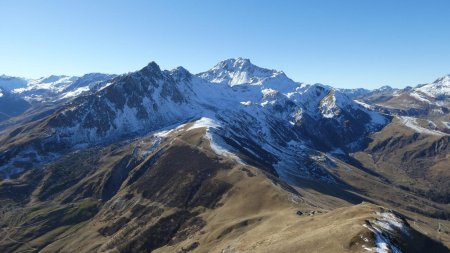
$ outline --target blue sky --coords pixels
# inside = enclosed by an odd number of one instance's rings
[[[0,5],[0,73],[29,77],[38,77],[53,74],[79,75],[90,72],[123,73],[139,69],[151,61],[155,61],[164,69],[170,69],[180,65],[195,73],[207,70],[221,60],[240,56],[251,59],[256,65],[285,71],[288,76],[297,81],[312,83],[318,82],[338,87],[364,87],[373,88],[385,85],[399,87],[432,81],[436,78],[450,73],[450,1],[426,0],[353,0],[267,1],[245,0],[209,1],[191,0],[187,1],[163,0],[159,1],[67,0],[26,1],[22,0],[1,0]]]

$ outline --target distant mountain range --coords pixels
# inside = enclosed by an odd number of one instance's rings
[[[4,76],[0,77],[0,162],[0,226],[4,234],[0,246],[3,252],[37,251],[46,252],[336,252],[448,252],[449,241],[450,165],[450,76],[442,77],[431,83],[403,89],[384,87],[375,90],[357,89],[337,89],[325,85],[294,82],[281,71],[261,68],[242,58],[224,60],[205,72],[193,74],[182,67],[164,71],[154,62],[135,72],[120,75],[88,74],[81,77],[53,76],[33,80]]]
[[[80,77],[68,76],[63,75],[59,76],[54,75],[37,79],[28,79],[17,77],[12,77],[4,75],[0,76],[0,87],[31,102],[39,101],[40,102],[51,102],[57,100],[72,98],[88,91],[99,89],[98,85],[115,77],[116,75],[103,74],[99,73],[91,73]]]

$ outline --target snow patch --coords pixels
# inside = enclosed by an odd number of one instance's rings
[[[332,118],[338,115],[340,110],[339,109],[336,104],[336,98],[334,94],[335,93],[331,93],[321,101],[321,105],[320,107],[323,117],[328,118]]]
[[[450,129],[450,122],[442,121],[442,123],[446,129],[447,128]]]
[[[221,126],[219,122],[210,118],[203,117],[195,121],[193,125],[188,128],[187,131],[194,129],[202,128],[206,128],[206,134],[205,136],[208,140],[210,144],[210,147],[217,155],[222,156],[229,157],[233,159],[242,164],[243,162],[234,152],[233,148],[226,143],[219,135],[215,134],[213,130],[218,130]]]
[[[366,108],[372,110],[373,108],[373,106],[358,100],[353,100],[353,101]]]
[[[218,136],[210,132],[206,132],[206,138],[209,140],[211,149],[218,155],[223,156],[230,157],[241,163],[243,163],[240,158],[239,158],[232,152],[232,148],[227,144],[226,144],[224,140]]]
[[[435,130],[425,128],[419,125],[418,121],[417,123],[417,118],[406,116],[399,116],[400,122],[407,127],[419,133],[421,133],[431,135],[441,136],[450,135],[443,132]]]
[[[391,235],[395,233],[399,233],[405,236],[409,236],[409,231],[402,220],[392,213],[382,211],[384,212],[377,212],[376,215],[377,215],[376,219],[368,222],[368,224],[364,224],[362,225],[373,233],[374,233],[375,241],[375,247],[369,247],[365,245],[362,245],[363,249],[371,252],[384,253],[401,253],[401,250],[393,243],[391,239]]]
[[[208,128],[206,129],[213,128],[217,128],[221,126],[214,120],[210,118],[204,117],[203,117],[196,121],[195,121],[193,125],[187,129],[188,131],[191,130],[199,128]]]
[[[79,95],[90,90],[91,89],[87,86],[85,87],[81,87],[69,92],[64,93],[61,97],[61,99],[64,99],[78,96]]]
[[[410,96],[411,96],[416,99],[420,101],[426,102],[427,103],[431,103],[431,101],[429,100],[421,94],[415,91],[411,93],[410,92]]]

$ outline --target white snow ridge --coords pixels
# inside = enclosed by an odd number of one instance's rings
[[[375,247],[369,247],[365,245],[362,245],[363,249],[364,249],[370,252],[385,253],[402,253],[402,251],[393,243],[391,238],[396,234],[401,234],[406,237],[410,234],[409,230],[406,226],[403,221],[391,212],[383,211],[376,213],[377,217],[375,220],[368,221],[368,224],[362,225],[373,233],[374,233],[375,241]],[[368,238],[364,238],[364,242],[368,242]]]

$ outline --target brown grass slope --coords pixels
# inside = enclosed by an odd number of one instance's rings
[[[356,188],[344,188],[299,180],[295,188],[284,184],[272,175],[257,168],[240,163],[231,157],[217,156],[211,149],[204,129],[187,130],[188,126],[170,134],[157,148],[149,149],[155,138],[150,136],[103,147],[96,147],[81,151],[75,151],[48,165],[45,169],[29,171],[17,179],[0,182],[0,249],[4,252],[217,252],[365,252],[363,246],[375,247],[375,235],[364,226],[368,221],[377,219],[376,212],[382,210],[378,206],[366,203],[357,205],[364,199],[371,200],[378,196],[365,196]],[[422,252],[426,249],[432,249],[436,252],[446,252],[447,248],[412,229],[411,237],[395,236],[398,245],[406,252]],[[359,174],[355,176],[358,180],[341,177],[349,182],[359,181],[361,190],[368,184],[378,183],[383,188],[383,182],[362,172],[355,167]],[[338,176],[342,166],[351,166],[344,163],[335,172]],[[361,241],[362,236],[368,237],[368,241]]]

